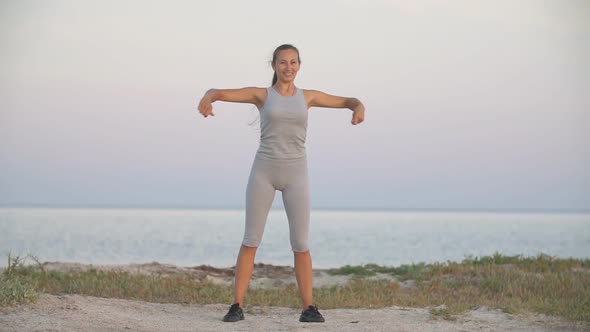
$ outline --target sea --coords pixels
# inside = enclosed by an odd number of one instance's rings
[[[519,212],[371,210],[312,210],[309,242],[314,268],[326,268],[373,263],[389,266],[398,266],[404,264],[456,261],[495,254],[532,256],[545,255],[562,258],[590,258],[590,212]],[[0,208],[0,256],[0,266],[6,266],[8,255],[34,255],[41,261],[77,262],[87,264],[120,264],[156,262],[181,266],[211,265],[217,267],[234,266],[243,235],[245,213],[240,209],[166,209],[144,208],[9,208]],[[290,248],[288,222],[284,209],[272,209],[269,214],[262,242],[257,252],[256,262],[279,265],[293,265],[293,255]]]

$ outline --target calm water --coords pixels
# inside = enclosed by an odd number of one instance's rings
[[[315,267],[325,268],[353,264],[375,263],[386,265],[453,260],[461,260],[468,256],[492,255],[496,251],[508,255],[523,254],[528,256],[543,253],[560,257],[590,258],[590,214],[541,213],[421,212],[340,211],[312,211],[310,242]],[[149,262],[155,261],[186,266],[208,264],[221,267],[233,265],[242,238],[244,214],[243,210],[110,209],[0,208],[0,242],[1,266],[6,266],[6,252],[36,254],[43,261],[59,261],[101,264],[115,264]],[[257,255],[257,262],[288,265],[292,264],[292,254],[290,250],[287,219],[283,210],[272,210],[267,223],[263,241]]]

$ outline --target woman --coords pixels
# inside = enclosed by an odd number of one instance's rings
[[[286,44],[278,47],[273,53],[272,66],[274,73],[271,87],[267,88],[248,87],[239,89],[209,89],[199,103],[198,110],[205,117],[212,115],[212,102],[219,101],[254,104],[259,109],[261,132],[260,145],[253,163],[246,191],[246,221],[244,237],[236,263],[234,289],[234,303],[222,321],[233,322],[244,319],[242,307],[244,298],[253,270],[255,254],[261,240],[269,210],[272,204],[276,190],[282,191],[283,200],[289,223],[291,247],[294,253],[295,274],[303,306],[303,310],[300,318],[300,322],[325,322],[312,300],[312,262],[307,242],[310,214],[310,204],[306,154],[305,147],[308,112],[309,107],[347,108],[353,111],[352,118],[352,125],[360,124],[364,119],[364,106],[358,99],[335,96],[312,90],[303,90],[296,87],[295,80],[301,64],[298,49],[292,45]]]

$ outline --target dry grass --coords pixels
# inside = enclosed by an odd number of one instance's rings
[[[408,265],[394,268],[371,265],[352,267],[348,266],[331,272],[357,275],[349,285],[314,290],[314,301],[324,308],[373,308],[393,306],[420,307],[430,307],[432,314],[447,319],[453,319],[455,314],[481,306],[497,308],[509,313],[529,311],[564,317],[571,320],[590,321],[590,265],[589,260],[557,259],[542,255],[535,257],[507,256],[497,255],[487,257],[467,259],[462,262]],[[232,303],[232,288],[203,282],[189,276],[179,276],[137,275],[119,272],[90,271],[77,273],[46,272],[37,266],[18,265],[11,269],[10,280],[26,285],[39,292],[55,294],[77,294],[158,302],[181,303]],[[293,285],[280,289],[249,289],[246,301],[250,304],[295,307],[300,306],[297,288]],[[416,287],[400,287],[399,282],[374,281],[363,278],[378,272],[394,274],[398,280],[416,280]],[[24,301],[21,295],[8,300],[0,298],[1,304],[20,303]],[[2,278],[9,274],[5,271]]]
[[[25,303],[34,302],[37,297],[36,289],[29,278],[23,278],[20,272],[26,269],[25,264],[27,259],[31,259],[38,263],[40,262],[33,256],[13,256],[10,252],[8,255],[8,263],[6,268],[0,276],[0,306],[4,306],[19,303]]]
[[[413,279],[417,281],[416,287],[394,293],[391,305],[419,307],[436,307],[444,305],[444,310],[433,309],[432,313],[447,316],[480,306],[487,306],[500,309],[509,313],[529,311],[561,316],[573,320],[590,321],[590,260],[568,259],[558,259],[543,255],[532,257],[495,255],[478,258],[468,258],[459,263],[455,262],[410,265],[403,268],[391,268],[391,273],[397,275],[400,280]],[[375,270],[373,265],[352,267],[343,267],[348,271],[355,271],[355,275],[371,275],[362,269]],[[331,272],[342,273],[342,268]]]

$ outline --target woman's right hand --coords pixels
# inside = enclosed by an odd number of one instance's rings
[[[198,108],[198,110],[205,118],[210,115],[214,117],[214,114],[212,110],[211,91],[210,89],[202,98],[199,103]]]

